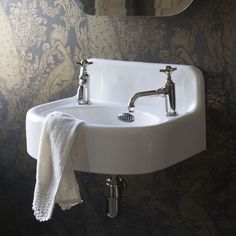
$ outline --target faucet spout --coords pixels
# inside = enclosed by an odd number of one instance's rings
[[[130,112],[134,112],[134,109],[136,100],[142,97],[150,96],[155,95],[165,94],[166,93],[165,88],[159,88],[161,89],[149,90],[135,93],[131,98],[129,101],[128,106],[128,111]]]
[[[176,110],[176,104],[175,87],[175,83],[172,81],[171,76],[172,72],[176,70],[177,70],[177,68],[173,68],[170,66],[166,66],[166,68],[165,69],[161,69],[160,72],[163,72],[167,74],[167,82],[166,82],[164,87],[158,89],[145,91],[135,93],[131,98],[129,101],[128,106],[128,111],[130,112],[134,112],[134,109],[136,100],[140,98],[141,97],[156,95],[160,95],[161,94],[165,95],[166,113],[167,116],[176,116],[177,114],[175,110]]]

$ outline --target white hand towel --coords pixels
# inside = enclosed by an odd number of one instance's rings
[[[46,221],[50,219],[52,215],[55,203],[59,204],[63,210],[68,209],[77,204],[82,202],[77,182],[74,173],[72,162],[71,149],[77,132],[81,129],[80,127],[83,123],[82,121],[64,113],[58,112],[53,112],[47,116],[46,122],[44,124],[40,141],[39,149],[39,153],[37,161],[37,166],[36,181],[34,193],[33,206],[34,214],[37,220],[42,221]]]

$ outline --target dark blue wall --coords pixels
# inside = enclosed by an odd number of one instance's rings
[[[43,0],[35,1],[31,0],[23,1],[3,0],[0,4],[0,93],[0,210],[1,217],[0,226],[0,234],[6,236],[74,236],[81,235],[91,236],[122,235],[149,236],[153,235],[164,236],[217,236],[234,236],[236,232],[236,78],[236,0],[211,0],[207,1],[197,0],[184,12],[176,16],[167,18],[107,17],[92,17],[84,15],[73,0],[48,1]],[[107,219],[105,213],[104,182],[106,176],[81,173],[77,173],[84,200],[84,204],[75,207],[69,211],[63,212],[56,207],[53,219],[45,223],[39,223],[34,219],[31,208],[35,178],[36,162],[26,154],[24,122],[26,111],[35,105],[60,98],[74,95],[77,83],[74,79],[75,70],[73,66],[74,61],[86,57],[94,57],[157,62],[191,64],[200,68],[204,73],[206,85],[207,121],[207,150],[200,154],[165,170],[143,176],[126,176],[129,187],[122,200],[122,212],[117,219]]]

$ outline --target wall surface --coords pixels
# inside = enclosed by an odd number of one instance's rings
[[[93,17],[82,14],[75,0],[0,0],[0,181],[0,234],[6,236],[86,236],[121,236],[150,236],[154,235],[163,236],[215,236],[222,235],[232,236],[236,234],[236,0],[197,0],[184,12],[176,16],[167,18],[121,17]],[[36,162],[26,154],[24,116],[28,109],[38,104],[57,99],[74,95],[78,81],[74,80],[75,73],[74,62],[80,58],[90,57],[107,58],[141,61],[190,64],[199,67],[204,73],[206,85],[207,123],[207,150],[202,153],[172,167],[152,174],[137,176],[126,176],[129,187],[122,200],[122,212],[117,219],[107,219],[105,215],[104,182],[106,176],[81,173],[77,173],[78,179],[82,192],[84,203],[75,207],[69,211],[63,212],[56,206],[53,219],[45,223],[39,223],[34,219],[31,208],[35,178]]]

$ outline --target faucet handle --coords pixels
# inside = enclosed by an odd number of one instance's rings
[[[88,75],[87,74],[87,66],[93,64],[93,62],[90,62],[85,59],[81,60],[80,62],[76,62],[77,65],[80,65],[80,76]]]
[[[176,67],[166,66],[166,68],[164,69],[160,69],[160,72],[163,72],[169,74],[167,73],[172,73],[174,71],[178,69]]]
[[[80,65],[81,67],[86,68],[87,65],[93,64],[93,62],[90,62],[85,59],[81,60],[80,62],[76,62],[76,64]]]
[[[171,76],[172,72],[173,72],[178,69],[176,67],[166,66],[166,68],[164,69],[160,69],[160,72],[163,72],[167,74],[168,78],[166,79],[171,79]]]

